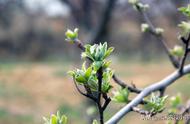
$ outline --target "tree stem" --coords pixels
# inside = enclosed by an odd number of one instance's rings
[[[99,113],[99,118],[100,124],[104,124],[104,112],[101,106],[102,105],[98,105]]]

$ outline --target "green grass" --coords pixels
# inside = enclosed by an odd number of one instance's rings
[[[61,114],[63,114],[67,116],[69,120],[70,123],[84,124],[86,123],[85,120],[87,118],[84,118],[84,112],[82,111],[86,111],[84,110],[86,109],[82,110],[82,106],[81,105],[77,106],[71,106],[67,104],[63,103],[65,104],[60,104],[60,105],[57,110],[59,110]]]
[[[56,70],[53,74],[54,76],[59,77],[66,77],[67,76],[67,72],[66,67],[63,67],[63,68]]]
[[[4,81],[0,81],[0,98],[9,99],[25,98],[29,98],[31,97],[27,91],[15,84],[9,85]]]
[[[20,114],[14,114],[3,108],[0,108],[0,123],[9,124],[33,124],[34,122],[33,116],[31,115],[26,114],[22,115]]]

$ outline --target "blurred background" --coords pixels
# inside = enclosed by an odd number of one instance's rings
[[[112,66],[116,73],[123,81],[135,83],[137,87],[143,87],[154,82],[161,80],[174,70],[162,48],[162,44],[149,34],[145,33],[141,33],[140,25],[143,21],[142,16],[130,6],[126,0],[0,0],[0,123],[9,124],[39,124],[43,123],[42,117],[47,116],[59,110],[68,116],[70,124],[83,124],[87,123],[86,111],[85,107],[87,103],[85,98],[79,95],[75,89],[71,79],[67,75],[67,71],[79,67],[81,63],[80,58],[80,50],[73,45],[66,43],[64,33],[68,29],[80,28],[79,37],[83,42],[92,44],[107,41],[110,46],[115,46],[114,54],[109,58],[113,61]],[[164,29],[164,37],[171,48],[176,44],[180,44],[178,38],[179,30],[176,25],[180,23],[185,18],[177,10],[177,8],[186,5],[188,1],[170,0],[165,1],[157,0],[141,0],[145,3],[149,4],[150,8],[148,11],[148,15],[155,25]],[[188,90],[189,85],[186,76],[170,87],[166,92],[172,96],[179,92],[183,94],[184,101],[187,100],[190,93]],[[142,121],[139,115],[131,113],[120,123],[134,123],[134,119],[139,122],[146,124],[151,124],[153,121]],[[106,114],[107,119],[123,106],[115,103],[111,103]],[[164,122],[155,122],[159,124]]]

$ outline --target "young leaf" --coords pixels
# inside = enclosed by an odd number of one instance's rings
[[[180,27],[182,31],[182,35],[185,36],[190,33],[190,22],[188,22],[182,21],[178,26]]]
[[[182,95],[178,94],[177,95],[170,98],[170,103],[172,107],[172,108],[176,108],[182,103],[181,96]]]
[[[164,29],[160,28],[156,28],[155,31],[157,35],[161,35],[164,31]]]
[[[188,4],[187,7],[182,7],[178,9],[178,10],[184,14],[185,16],[190,17],[190,4]]]
[[[128,98],[129,94],[129,92],[127,88],[120,88],[122,89],[117,90],[119,91],[113,92],[114,95],[112,99],[113,101],[121,103],[128,103],[129,102]]]
[[[144,32],[148,32],[150,27],[149,26],[148,24],[144,23],[142,24],[141,25],[141,31]]]
[[[111,54],[111,51],[112,53],[114,49],[112,47],[108,48],[107,49],[107,44],[106,42],[103,44],[100,43],[98,46],[98,44],[92,45],[85,45],[85,52],[83,52],[81,56],[83,57],[81,58],[85,58],[87,57],[93,61],[95,62],[96,61],[102,61]]]
[[[139,1],[140,0],[128,0],[129,3],[133,5],[137,4]]]
[[[93,123],[91,124],[98,124],[98,121],[97,120],[93,120]]]
[[[175,56],[180,57],[182,57],[184,53],[184,50],[182,46],[177,45],[175,46],[174,47],[174,48],[170,50],[170,53]]]
[[[74,43],[77,38],[78,40],[78,29],[76,28],[75,27],[74,31],[72,31],[69,29],[67,30],[65,34],[66,38],[67,41],[71,43]]]
[[[160,97],[156,95],[153,94],[155,93],[152,93],[150,98],[147,100],[147,104],[145,106],[146,109],[151,112],[157,112],[155,113],[163,111],[164,107],[165,109],[164,105],[165,107],[165,102],[168,96]]]
[[[57,116],[56,115],[52,115],[50,121],[51,119],[51,124],[57,124]]]
[[[43,117],[43,120],[46,122],[43,124],[67,124],[67,117],[64,115],[60,115],[59,111],[58,113],[57,111],[57,115],[52,114],[50,117],[51,118],[47,118]]]

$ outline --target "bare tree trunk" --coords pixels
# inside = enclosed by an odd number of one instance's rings
[[[96,30],[95,31],[93,36],[92,37],[92,44],[93,44],[101,42],[107,38],[109,30],[108,27],[109,29],[109,22],[110,22],[114,7],[116,3],[116,0],[108,0],[106,4],[106,6],[104,12],[101,17],[100,20],[99,25],[98,25]]]

